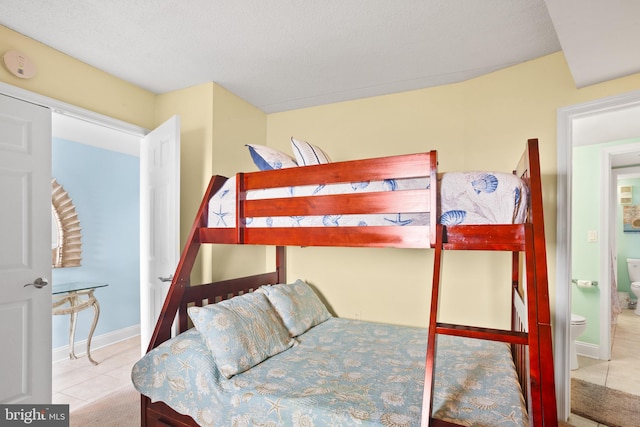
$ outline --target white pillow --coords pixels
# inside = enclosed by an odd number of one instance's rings
[[[298,140],[292,137],[291,139],[292,149],[298,165],[300,166],[304,166],[330,163],[331,161],[325,152],[320,148],[305,141]]]
[[[265,146],[253,144],[245,144],[248,148],[253,161],[260,171],[286,168],[297,167],[298,165],[292,157],[278,150]]]

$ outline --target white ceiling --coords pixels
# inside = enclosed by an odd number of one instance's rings
[[[0,24],[157,94],[214,81],[267,113],[428,87],[462,81],[562,50],[578,87],[640,71],[640,0],[316,0],[135,0],[0,0]]]

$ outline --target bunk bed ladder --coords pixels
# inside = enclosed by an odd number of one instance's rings
[[[455,426],[456,424],[433,418],[433,402],[436,365],[437,335],[449,335],[504,342],[510,344],[514,355],[522,360],[528,355],[528,363],[522,363],[519,373],[521,386],[526,397],[528,393],[529,422],[531,426],[557,427],[557,418],[552,354],[550,345],[551,333],[548,310],[539,310],[538,304],[548,304],[546,276],[546,259],[540,261],[540,242],[536,243],[531,223],[516,225],[437,226],[432,290],[426,359],[425,380],[422,413],[422,427],[431,426]],[[519,253],[524,253],[526,265],[526,287],[528,306],[526,321],[529,327],[527,331],[518,328],[519,321],[512,316],[512,329],[506,330],[438,322],[439,295],[442,269],[442,257],[444,249],[453,250],[494,250],[509,251],[513,253],[512,293],[515,299],[517,293],[523,291],[518,277],[519,263]],[[541,342],[548,343],[541,352]]]

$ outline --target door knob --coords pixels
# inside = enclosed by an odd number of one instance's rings
[[[22,287],[33,286],[39,289],[44,287],[48,285],[48,281],[46,278],[42,278],[38,277],[40,278],[35,279],[33,283],[27,283]]]
[[[167,277],[161,277],[163,276],[158,277],[159,280],[163,282],[171,282],[173,279],[173,274],[171,274]]]

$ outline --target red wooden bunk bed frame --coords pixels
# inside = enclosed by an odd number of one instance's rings
[[[514,173],[524,179],[529,189],[528,215],[525,224],[509,225],[473,225],[445,227],[437,224],[438,203],[437,156],[435,151],[424,153],[334,163],[296,168],[237,174],[236,228],[207,228],[208,202],[227,180],[219,176],[212,177],[189,235],[166,299],[148,347],[148,352],[171,337],[173,324],[177,315],[179,333],[189,329],[187,307],[191,305],[201,306],[255,290],[264,284],[286,283],[286,246],[333,246],[368,247],[435,248],[431,307],[426,362],[422,425],[449,426],[456,425],[432,417],[433,381],[435,367],[436,335],[445,334],[507,342],[511,344],[513,358],[529,411],[529,421],[531,426],[558,426],[557,420],[545,243],[538,141],[530,139]],[[512,325],[510,331],[441,323],[437,320],[442,256],[444,250],[495,250],[512,252],[512,292],[513,296]],[[224,244],[251,244],[276,246],[276,267],[272,272],[206,284],[190,285],[190,276],[200,245],[209,243]],[[246,228],[244,218],[256,217],[305,215],[393,213],[400,212],[430,212],[430,226],[308,227],[284,228]],[[246,192],[257,189],[430,176],[430,189],[261,200],[246,200]],[[162,402],[152,403],[148,397],[141,395],[141,426],[197,426],[192,418],[179,414]],[[526,287],[521,276],[521,253],[526,263]],[[527,313],[519,314],[516,302],[526,300]]]

